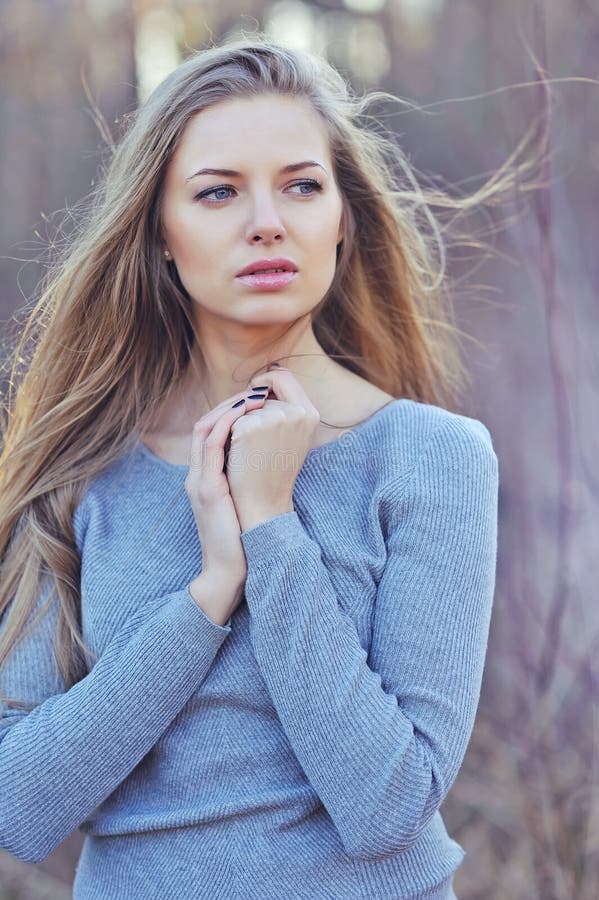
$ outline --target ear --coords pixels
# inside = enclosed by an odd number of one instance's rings
[[[344,236],[344,217],[342,213],[341,217],[338,232],[337,238],[337,242],[338,244],[343,240]]]

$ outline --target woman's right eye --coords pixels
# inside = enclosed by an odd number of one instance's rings
[[[224,192],[235,190],[229,186],[217,186],[217,187],[204,191],[197,195],[194,199],[198,200],[206,198],[212,194],[214,194],[220,191],[226,191]],[[208,203],[218,203],[224,200],[229,198],[225,197],[222,197],[215,200],[209,200]]]

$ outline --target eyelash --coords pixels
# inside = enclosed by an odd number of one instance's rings
[[[206,198],[211,194],[219,190],[235,190],[231,185],[220,185],[202,192],[194,197],[194,200],[200,200]],[[294,183],[290,187],[306,184],[314,188],[315,192],[320,192],[324,189],[322,183],[315,179],[305,179]],[[224,200],[209,200],[208,203],[213,204],[221,204]],[[313,196],[310,194],[300,194],[300,196]],[[230,198],[224,198],[225,200]]]

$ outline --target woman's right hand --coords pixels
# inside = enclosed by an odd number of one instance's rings
[[[223,401],[198,420],[193,427],[189,470],[185,480],[185,487],[192,509],[202,550],[202,570],[198,580],[213,585],[215,598],[221,597],[228,604],[227,617],[240,602],[247,574],[247,564],[240,536],[241,529],[224,469],[225,447],[233,423],[248,410],[261,407],[268,394],[267,390],[261,391],[263,398],[246,399],[256,393],[251,387]],[[236,409],[231,406],[241,399],[245,399]]]

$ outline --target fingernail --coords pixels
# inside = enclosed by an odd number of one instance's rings
[[[240,406],[241,404],[245,402],[245,398],[243,398],[237,402],[234,404],[233,404],[231,408],[236,408]]]
[[[264,394],[250,394],[252,395],[248,395],[247,399],[264,399]]]
[[[252,391],[269,390],[269,386],[267,385],[265,386],[251,386],[251,389]]]
[[[275,362],[272,362],[270,365],[272,366],[281,367],[279,363]]]

